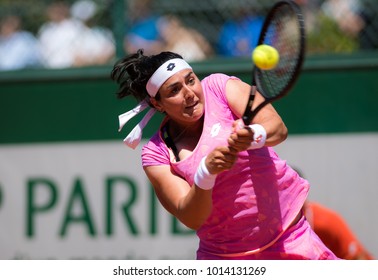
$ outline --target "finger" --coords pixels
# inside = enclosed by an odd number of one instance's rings
[[[233,131],[236,132],[241,129],[245,126],[243,121],[240,119],[236,120],[233,124]]]
[[[230,136],[228,140],[228,145],[230,149],[236,150],[240,152],[241,151],[246,150],[251,144],[252,138],[248,133],[247,135],[240,137],[238,137],[234,135]]]
[[[230,163],[234,163],[236,160],[238,155],[238,151],[235,149],[231,147],[222,147],[215,151],[210,158],[210,161],[215,164]]]

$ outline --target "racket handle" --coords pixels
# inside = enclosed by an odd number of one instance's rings
[[[249,125],[251,121],[251,117],[248,115],[251,115],[251,113],[247,115],[244,115],[242,118],[242,119],[244,123],[245,126],[248,126]]]
[[[252,85],[247,105],[243,117],[242,115],[242,119],[244,123],[244,125],[248,126],[254,116],[254,112],[252,111],[252,107],[256,92],[256,86]]]

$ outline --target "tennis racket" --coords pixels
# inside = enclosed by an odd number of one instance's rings
[[[300,7],[292,1],[279,1],[271,8],[266,17],[261,31],[257,45],[265,44],[274,47],[279,53],[280,59],[276,67],[270,70],[262,70],[253,65],[252,74],[252,84],[249,98],[245,112],[242,118],[245,125],[249,125],[258,112],[266,105],[286,95],[295,83],[301,71],[305,53],[305,32],[304,21]],[[266,100],[252,110],[253,101],[257,90]]]

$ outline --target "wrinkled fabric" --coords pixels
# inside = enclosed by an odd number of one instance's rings
[[[211,214],[205,222],[197,231],[200,241],[197,255],[198,259],[213,259],[226,258],[218,255],[237,254],[249,251],[257,251],[276,240],[278,241],[262,252],[262,258],[286,258],[287,254],[296,258],[309,259],[327,258],[333,254],[314,253],[307,250],[315,244],[324,251],[315,234],[308,228],[301,224],[301,229],[305,233],[295,235],[309,244],[302,244],[295,239],[288,228],[300,211],[309,191],[309,184],[281,159],[270,146],[241,152],[234,167],[218,175],[213,190],[213,209]],[[174,158],[162,139],[160,131],[142,148],[142,160],[143,166],[156,165],[170,165],[173,171],[192,185],[194,176],[201,159],[217,146],[222,145],[227,145],[227,140],[232,130],[232,124],[237,118],[229,108],[225,93],[226,84],[229,79],[237,79],[223,74],[214,74],[209,76],[202,81],[205,99],[205,116],[202,136],[192,154],[187,159],[175,163]]]

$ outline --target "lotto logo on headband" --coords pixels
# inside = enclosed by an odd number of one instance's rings
[[[151,97],[155,97],[159,89],[164,82],[176,73],[184,69],[192,69],[192,67],[184,60],[179,58],[175,58],[167,61],[160,66],[154,73],[149,80],[146,85],[146,89],[148,93]]]
[[[167,71],[172,71],[175,67],[175,63],[170,63],[167,67]]]

